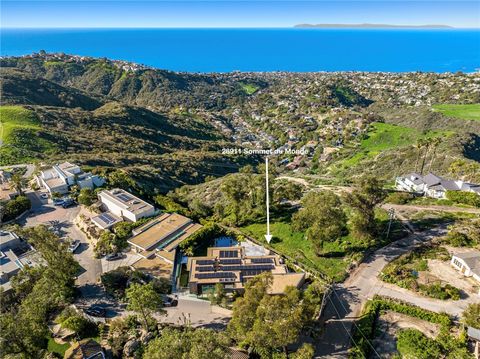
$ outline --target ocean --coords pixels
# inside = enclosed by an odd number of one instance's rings
[[[130,61],[158,68],[176,71],[197,72],[265,71],[311,72],[316,71],[377,71],[400,72],[414,71],[431,72],[472,72],[480,70],[480,30],[465,29],[319,29],[284,28],[280,29],[0,29],[0,52],[1,56],[30,54],[41,50]]]

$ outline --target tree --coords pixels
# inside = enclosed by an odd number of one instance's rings
[[[293,354],[292,359],[312,359],[314,356],[314,348],[311,344],[307,343],[305,343]]]
[[[216,283],[214,290],[210,293],[209,298],[212,304],[220,305],[226,298],[226,296],[224,286],[222,283]]]
[[[436,154],[437,149],[441,142],[441,138],[437,137],[433,138],[432,137],[431,144],[433,148],[432,157],[430,162],[428,171],[431,172],[432,166],[435,160]]]
[[[431,143],[432,143],[430,138],[422,140],[421,139],[423,145],[421,146],[424,147],[425,147],[425,152],[423,156],[420,172],[420,174],[424,175],[423,174],[423,172],[425,165],[427,156],[430,149]]]
[[[78,263],[74,260],[72,255],[67,249],[67,245],[59,241],[57,237],[44,226],[29,228],[15,228],[16,232],[34,246],[44,260],[46,265],[41,267],[41,276],[38,276],[39,272],[32,271],[14,284],[16,289],[21,287],[28,292],[17,298],[18,304],[10,308],[8,312],[0,315],[0,331],[2,335],[0,342],[0,352],[5,355],[22,355],[27,358],[33,358],[42,357],[42,353],[48,333],[47,319],[50,313],[59,307],[63,306],[72,299],[74,291],[74,278],[78,271]]]
[[[355,214],[352,220],[352,226],[355,233],[360,237],[369,240],[373,239],[377,234],[377,226],[375,218],[375,207],[379,204],[386,198],[386,192],[383,188],[383,183],[374,177],[368,176],[367,177],[363,177],[356,182],[354,192],[346,194],[345,199],[346,203],[354,210]]]
[[[471,303],[463,313],[462,315],[462,319],[465,324],[466,325],[480,330],[480,303]]]
[[[302,196],[303,190],[303,186],[297,183],[289,181],[281,181],[275,183],[274,187],[273,196],[273,202],[276,204],[281,204],[281,201],[284,200],[294,201],[299,200]]]
[[[167,327],[161,331],[161,336],[151,341],[146,348],[143,357],[145,359],[184,359],[188,358],[195,359],[225,359],[228,355],[229,340],[222,332],[218,333],[209,329],[197,329],[187,328],[184,330],[180,330]]]
[[[127,309],[137,312],[140,316],[143,322],[144,327],[147,331],[149,326],[148,323],[153,313],[160,313],[164,314],[162,307],[163,302],[160,294],[155,291],[152,283],[141,285],[143,284],[133,283],[126,291],[126,295],[128,304]]]
[[[78,197],[78,203],[79,203],[86,206],[91,206],[96,200],[96,196],[93,190],[89,188],[84,188],[80,190],[80,193]]]
[[[228,331],[235,340],[241,344],[250,346],[255,352],[266,358],[270,357],[273,353],[281,349],[285,352],[288,345],[297,341],[302,328],[309,319],[306,315],[306,303],[300,292],[294,287],[288,287],[283,296],[274,296],[267,294],[272,282],[272,273],[266,273],[255,277],[246,284],[244,296],[236,300],[234,304],[232,318],[228,326]]]
[[[8,221],[14,219],[23,213],[31,208],[31,203],[29,199],[25,196],[18,196],[14,199],[6,202],[2,211],[3,215],[3,221]]]
[[[324,242],[331,242],[336,240],[347,233],[347,218],[344,211],[339,197],[331,191],[322,191],[320,192],[311,192],[306,195],[302,201],[302,209],[295,213],[292,219],[293,229],[300,231],[306,231],[306,235],[309,240],[313,242],[318,253],[322,252]]]
[[[16,173],[12,175],[10,181],[12,184],[14,189],[21,195],[23,195],[24,194],[23,189],[25,187],[26,183],[26,181],[24,177],[18,173]]]

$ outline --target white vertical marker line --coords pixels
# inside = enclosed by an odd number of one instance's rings
[[[265,157],[266,171],[266,205],[267,225],[267,233],[265,236],[267,243],[270,243],[272,236],[270,233],[270,225],[269,204],[269,174],[268,169],[269,165],[268,156]]]

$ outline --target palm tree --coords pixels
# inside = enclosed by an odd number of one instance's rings
[[[423,149],[424,141],[422,139],[418,139],[416,144],[415,146],[417,150],[417,156],[414,170],[417,171],[417,168],[420,157],[422,147]]]
[[[438,147],[438,146],[441,142],[441,139],[438,137],[432,138],[431,143],[431,144],[433,148],[432,157],[430,162],[428,171],[431,172],[431,169],[436,156],[436,151]]]
[[[423,171],[425,166],[426,159],[430,148],[431,143],[431,139],[429,138],[426,139],[422,141],[424,146],[426,149],[423,157],[422,162],[420,173],[421,174],[423,175]]]
[[[17,174],[13,174],[10,181],[11,181],[13,188],[21,195],[23,195],[23,188],[25,185],[25,180],[20,174],[16,173]]]

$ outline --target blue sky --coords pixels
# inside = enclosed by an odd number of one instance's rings
[[[449,1],[445,0],[429,1],[399,1],[391,0],[363,1],[359,0],[353,1],[244,1],[225,0],[215,1],[133,1],[119,0],[101,1],[97,0],[83,1],[66,0],[54,1],[45,1],[1,0],[1,27],[29,27],[33,28],[74,27],[290,27],[299,23],[378,23],[411,25],[430,24],[442,24],[457,27],[480,27],[480,1]]]

